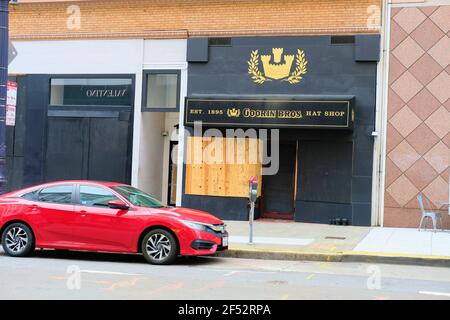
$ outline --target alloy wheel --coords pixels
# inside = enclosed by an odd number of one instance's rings
[[[29,240],[28,237],[27,233],[23,228],[19,227],[13,227],[12,229],[7,232],[5,240],[6,247],[11,251],[15,253],[20,253],[27,245]]]
[[[163,234],[159,233],[155,233],[148,238],[146,245],[146,250],[148,255],[152,258],[159,261],[163,260],[169,256],[171,252],[172,247],[171,246],[170,240]]]

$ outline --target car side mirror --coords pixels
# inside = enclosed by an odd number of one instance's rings
[[[108,206],[113,209],[128,210],[129,208],[129,206],[125,203],[119,200],[115,200],[117,201],[110,201],[108,202]]]

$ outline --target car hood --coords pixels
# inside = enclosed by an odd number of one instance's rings
[[[211,214],[206,212],[194,209],[179,207],[167,207],[165,208],[155,208],[149,209],[149,212],[153,214],[158,214],[165,215],[178,218],[178,219],[195,221],[204,223],[213,224],[221,224],[224,222]]]

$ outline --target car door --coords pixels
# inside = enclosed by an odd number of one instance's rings
[[[75,186],[72,184],[63,184],[59,185],[54,185],[46,187],[40,190],[35,197],[35,201],[29,203],[29,205],[32,211],[39,211],[34,222],[36,235],[40,246],[56,248],[69,248],[73,246],[72,236],[74,223],[76,222],[76,215],[74,211],[74,196]]]
[[[133,243],[138,228],[133,219],[133,212],[128,210],[114,209],[108,207],[108,201],[122,201],[109,189],[105,187],[97,185],[80,184],[77,188],[77,202],[75,206],[75,212],[78,213],[78,218],[74,232],[74,239],[75,245],[87,250],[104,251],[129,252],[135,250],[136,244]]]

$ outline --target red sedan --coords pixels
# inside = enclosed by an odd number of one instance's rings
[[[1,242],[6,253],[11,256],[20,257],[30,255],[35,248],[46,248],[111,252],[142,253],[149,262],[155,264],[169,264],[179,255],[211,255],[228,247],[228,234],[222,221],[208,213],[192,209],[165,206],[151,196],[129,185],[109,182],[75,181],[62,181],[43,184],[13,192],[0,196],[0,226]]]

